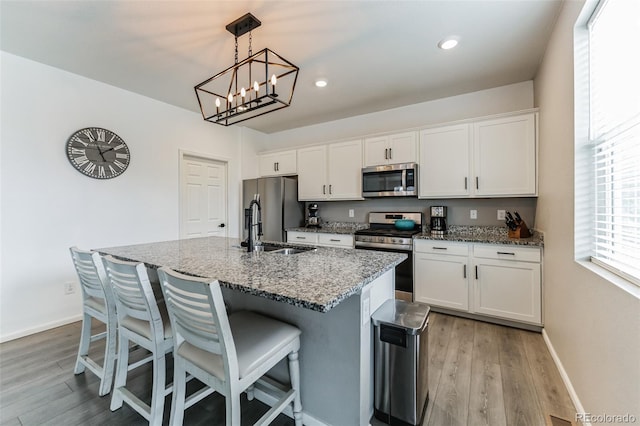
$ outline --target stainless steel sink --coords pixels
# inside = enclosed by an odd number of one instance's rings
[[[282,246],[270,245],[259,245],[254,247],[254,251],[257,252],[271,252],[281,250],[284,248]]]
[[[282,249],[273,251],[274,254],[291,255],[306,252],[314,249],[310,248],[311,249],[292,248],[284,248]]]

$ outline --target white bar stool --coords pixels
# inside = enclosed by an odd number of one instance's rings
[[[124,401],[148,421],[152,425],[162,425],[165,395],[171,393],[172,385],[166,386],[166,369],[165,354],[173,351],[173,338],[169,319],[163,303],[157,303],[144,264],[117,260],[111,256],[105,256],[103,260],[107,275],[113,291],[117,309],[119,344],[119,349],[114,388],[110,409],[114,411],[121,408]],[[127,372],[149,362],[153,361],[153,377],[151,403],[147,404],[126,388]],[[149,357],[129,365],[129,341],[135,343],[151,352]]]
[[[116,359],[116,337],[117,323],[115,303],[113,296],[107,282],[105,271],[99,253],[81,250],[76,247],[71,247],[70,252],[79,279],[83,300],[83,316],[80,342],[74,370],[74,374],[82,374],[86,368],[100,378],[99,395],[104,396],[110,392],[113,379],[114,367]],[[105,338],[105,346],[104,359],[102,365],[97,364],[88,354],[91,342]],[[92,317],[106,325],[106,331],[95,335],[91,335]]]
[[[183,275],[163,267],[158,272],[174,334],[174,390],[172,402],[170,424],[174,426],[183,424],[184,410],[214,391],[220,392],[226,398],[226,426],[240,426],[240,394],[246,391],[251,398],[254,388],[275,396],[277,401],[255,424],[265,425],[270,423],[291,404],[296,426],[302,426],[302,414],[298,352],[300,345],[300,330],[292,325],[249,311],[239,311],[228,316],[218,281],[212,281]],[[291,387],[287,388],[274,381],[261,377],[284,358],[288,358]],[[208,386],[185,399],[185,388],[187,372]]]

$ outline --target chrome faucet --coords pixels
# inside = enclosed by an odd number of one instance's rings
[[[261,210],[260,199],[259,194],[255,194],[254,199],[250,202],[249,206],[245,211],[245,226],[248,230],[247,251],[252,252],[256,246],[261,244],[260,237],[264,234],[262,233]]]

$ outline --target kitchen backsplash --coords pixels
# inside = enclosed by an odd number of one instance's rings
[[[319,215],[323,221],[340,222],[368,222],[368,212],[377,211],[414,211],[423,213],[427,223],[429,222],[429,206],[447,206],[447,225],[505,226],[504,220],[497,220],[497,210],[517,211],[529,227],[535,227],[535,217],[537,198],[450,199],[422,199],[401,197],[395,198],[390,197],[368,199],[361,201],[343,201],[317,202],[319,209]],[[477,219],[470,219],[470,212],[473,209],[477,210]],[[354,210],[354,217],[349,217],[349,209]]]

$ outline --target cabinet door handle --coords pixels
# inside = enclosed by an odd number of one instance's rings
[[[274,172],[277,171],[277,164],[275,161],[273,164],[273,168]]]
[[[479,189],[479,179],[476,175],[475,182],[476,180],[476,189]]]
[[[332,186],[330,183],[329,188],[329,194],[332,194]]]
[[[447,248],[445,247],[439,247],[433,246],[432,249],[437,250],[447,250]]]
[[[463,266],[463,278],[467,278],[467,266],[465,263]]]
[[[500,255],[508,255],[515,256],[515,253],[513,252],[502,252],[498,251],[497,254]]]
[[[306,240],[305,239],[307,238],[302,236],[298,236],[295,238],[300,239]]]
[[[276,171],[279,171],[279,162],[276,162]]]
[[[467,190],[468,188],[468,179],[466,176],[464,179],[464,189]]]
[[[478,277],[478,267],[476,264],[475,269],[475,278],[477,281]]]
[[[340,240],[338,239],[330,239],[331,242],[340,242]]]
[[[388,149],[385,149],[385,159],[388,159]]]
[[[326,185],[323,185],[323,194],[326,194]]]
[[[392,150],[393,149],[389,148],[389,159],[392,159]]]

